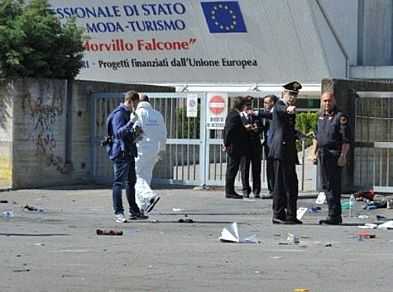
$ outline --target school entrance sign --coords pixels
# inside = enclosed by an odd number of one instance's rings
[[[77,24],[83,28],[88,36],[84,43],[85,52],[83,66],[77,79],[129,83],[252,83],[263,82],[271,84],[285,80],[299,80],[304,82],[309,80],[308,76],[319,83],[320,79],[329,75],[323,53],[304,55],[302,43],[307,43],[307,47],[320,48],[320,36],[311,32],[300,34],[296,32],[298,27],[314,29],[308,18],[300,18],[292,15],[294,10],[307,15],[312,13],[312,7],[306,2],[291,1],[283,7],[282,1],[248,0],[214,1],[210,0],[94,0],[85,1],[75,0],[49,0],[51,9],[62,22],[75,17]],[[277,17],[288,19],[288,23],[277,23]],[[265,14],[267,6],[271,13]],[[305,39],[295,40],[294,36]]]

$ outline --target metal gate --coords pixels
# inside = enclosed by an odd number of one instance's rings
[[[393,92],[372,91],[374,92],[358,91],[355,105],[355,134],[357,147],[355,149],[355,184],[359,186],[372,186],[375,191],[380,192],[393,192],[393,157]]]
[[[167,127],[167,141],[166,150],[154,168],[153,177],[153,183],[208,186],[213,185],[222,186],[225,182],[227,156],[222,147],[223,130],[212,130],[206,128],[207,93],[194,93],[198,98],[198,118],[190,118],[186,117],[186,107],[187,95],[193,93],[145,93],[150,97],[150,102],[154,108],[162,113]],[[112,165],[106,154],[104,147],[100,147],[100,142],[106,134],[106,128],[105,121],[110,112],[122,102],[123,93],[97,93],[92,96],[92,127],[93,131],[92,142],[92,174],[96,183],[110,183],[112,176]],[[263,108],[263,102],[260,93],[250,92],[229,94],[228,108],[232,106],[233,97],[249,95],[255,97],[253,108]],[[304,150],[303,152],[303,164],[298,169],[301,190],[304,190]],[[261,179],[262,187],[266,189],[265,160],[263,158]],[[240,185],[239,175],[235,184]]]
[[[155,166],[153,176],[153,182],[158,183],[183,184],[186,185],[198,185],[202,184],[202,174],[204,169],[201,165],[201,158],[205,157],[202,137],[204,137],[204,125],[199,123],[199,119],[204,121],[204,110],[201,109],[201,97],[198,93],[198,118],[186,118],[186,99],[187,95],[182,93],[147,93],[154,108],[162,113],[167,127],[167,139],[166,150],[160,160]],[[92,124],[93,133],[92,144],[93,148],[92,161],[92,173],[96,183],[109,183],[112,178],[112,165],[106,154],[104,147],[100,147],[100,141],[106,134],[106,128],[105,121],[110,112],[122,102],[123,98],[123,93],[98,93],[92,96]]]

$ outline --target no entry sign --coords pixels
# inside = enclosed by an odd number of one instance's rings
[[[224,111],[226,103],[225,104],[225,99],[220,95],[213,95],[209,101],[209,109],[212,113],[214,115],[218,115],[222,113]]]
[[[227,110],[228,98],[227,94],[219,93],[209,93],[207,96],[207,105],[208,109],[207,114],[207,127],[211,129],[222,129],[224,128],[225,120],[227,114]]]

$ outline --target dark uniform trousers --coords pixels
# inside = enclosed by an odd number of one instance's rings
[[[244,155],[241,159],[240,167],[242,184],[243,186],[243,194],[247,195],[251,193],[250,183],[249,185],[250,163],[251,165],[253,190],[254,194],[259,195],[261,190],[261,169],[262,151],[262,147],[261,143],[258,138],[258,140],[254,140],[250,142],[250,146],[248,150],[248,153]]]
[[[296,167],[295,163],[289,163],[291,162],[275,159],[273,161],[274,176],[273,205],[273,217],[278,219],[285,220],[292,220],[296,219],[297,206],[298,190],[298,181],[296,171]]]
[[[320,170],[320,174],[322,190],[325,192],[328,205],[329,213],[329,217],[334,218],[341,217],[341,167],[337,167],[337,162],[339,154],[338,150],[330,150],[325,148],[321,148],[319,156],[320,164],[319,162]]]
[[[341,197],[341,177],[342,169],[336,164],[340,155],[342,144],[350,144],[350,128],[348,125],[348,117],[335,108],[329,113],[324,113],[319,116],[316,132],[316,136],[319,147],[319,162],[320,180],[322,191],[325,192],[329,210],[328,219],[336,219],[341,220],[341,205],[340,201]]]
[[[225,193],[228,194],[234,194],[235,192],[234,186],[237,173],[238,172],[242,156],[241,154],[237,153],[230,153],[232,154],[228,154],[227,165],[226,176],[225,189]]]

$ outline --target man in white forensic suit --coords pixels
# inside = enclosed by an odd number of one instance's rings
[[[158,202],[160,198],[158,194],[152,190],[150,186],[152,178],[152,174],[154,166],[158,161],[160,156],[160,152],[165,151],[167,132],[162,114],[158,111],[153,109],[152,105],[149,102],[148,96],[142,95],[136,109],[136,113],[138,117],[138,122],[144,132],[137,144],[138,155],[135,161],[136,165],[136,173],[137,179],[135,187],[136,193],[136,202],[139,208],[146,214],[150,212]]]

